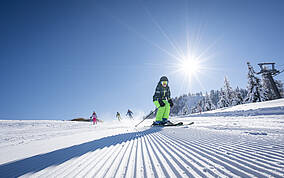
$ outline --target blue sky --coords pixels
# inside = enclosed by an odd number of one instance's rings
[[[173,97],[186,93],[204,92],[213,89],[220,89],[223,85],[224,76],[228,77],[233,87],[245,88],[247,81],[246,77],[247,69],[246,62],[249,61],[258,70],[257,62],[275,62],[278,69],[284,69],[284,55],[283,51],[284,37],[284,2],[280,0],[250,1],[195,1],[187,0],[171,1],[163,0],[151,1],[147,0],[117,1],[70,1],[0,1],[0,78],[1,82],[0,95],[0,119],[71,119],[77,117],[88,117],[94,109],[102,119],[114,119],[116,112],[126,113],[128,107],[135,112],[142,111],[146,112],[154,108],[152,98],[157,82],[162,75],[168,76],[171,92]],[[178,62],[177,58],[181,52],[199,56],[203,69],[196,73],[197,77],[188,82],[184,73],[176,71]],[[276,77],[284,82],[284,73]]]

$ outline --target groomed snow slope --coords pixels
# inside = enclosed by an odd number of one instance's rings
[[[149,126],[153,120],[146,120],[137,129],[133,126],[140,120],[105,123],[94,127],[88,123],[81,123],[64,121],[0,121],[0,141],[0,169],[1,177],[125,177],[284,177],[284,114],[275,111],[275,107],[284,107],[283,99],[265,103],[258,103],[245,106],[253,108],[243,110],[244,115],[230,116],[228,112],[238,112],[240,106],[230,108],[226,115],[217,110],[214,116],[202,115],[198,116],[172,119],[173,121],[196,122],[192,126],[169,127],[164,128],[158,127],[153,128]],[[265,104],[269,108],[273,108],[269,115],[253,114],[246,114],[244,110],[250,111],[264,109]]]

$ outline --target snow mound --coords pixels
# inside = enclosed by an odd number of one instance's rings
[[[284,115],[284,99],[277,99],[279,100],[274,100],[270,101],[255,103],[244,104],[226,108],[223,108],[211,111],[205,112],[201,114],[193,114],[188,116],[193,117],[203,117],[222,116],[248,116],[267,115]]]

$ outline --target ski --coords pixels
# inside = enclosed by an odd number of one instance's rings
[[[167,127],[176,126],[180,126],[191,125],[195,123],[193,122],[188,123],[184,124],[183,122],[179,122],[177,123],[173,123],[162,125],[150,125],[153,127],[157,127],[155,126],[160,127]]]
[[[191,125],[195,123],[193,122],[188,123],[182,124],[185,125]]]
[[[183,122],[173,123],[170,122],[169,124],[161,125],[162,127],[173,126],[179,126],[183,125]]]

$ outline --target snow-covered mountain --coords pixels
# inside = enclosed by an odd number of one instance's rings
[[[181,117],[171,117],[172,122],[182,121],[186,123],[194,121],[194,125],[174,127],[150,127],[153,119],[145,120],[139,127],[134,127],[141,119],[106,122],[95,125],[86,122],[17,120],[0,120],[0,169],[1,177],[113,177],[284,177],[284,99],[265,102],[247,104],[205,112],[201,114],[194,114]]]

